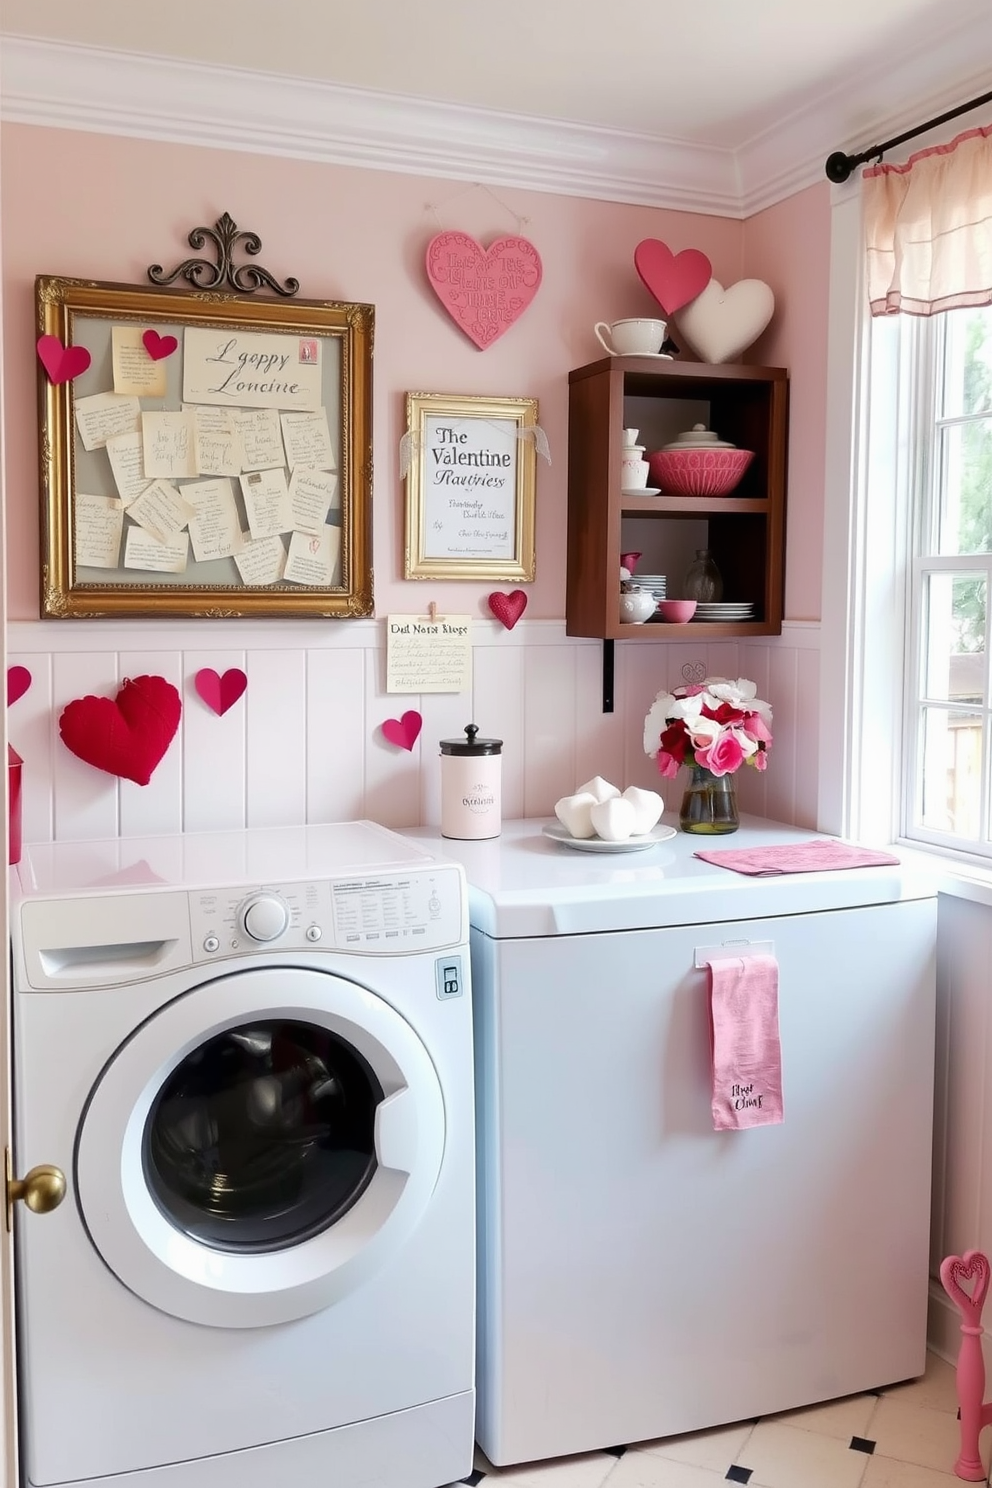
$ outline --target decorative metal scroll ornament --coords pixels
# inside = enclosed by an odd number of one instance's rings
[[[264,267],[249,264],[233,265],[232,256],[238,243],[242,241],[245,254],[256,256],[261,250],[261,241],[256,233],[241,230],[226,211],[213,227],[196,227],[188,235],[188,243],[196,250],[202,249],[209,238],[217,251],[217,263],[204,258],[188,258],[167,274],[159,264],[150,265],[146,273],[153,284],[167,286],[182,278],[200,289],[211,290],[227,284],[237,292],[249,294],[265,287],[284,297],[292,297],[301,287],[297,278],[287,278],[283,285]]]

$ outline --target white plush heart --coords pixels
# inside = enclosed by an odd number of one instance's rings
[[[601,777],[597,776],[577,788],[577,794],[587,793],[592,794],[597,802],[605,801],[620,796],[619,789]]]
[[[619,841],[628,839],[634,834],[636,815],[633,805],[618,795],[615,797],[596,804],[591,808],[591,820],[597,834],[601,838],[608,841]]]
[[[634,835],[644,835],[650,832],[660,819],[664,806],[661,796],[655,792],[642,789],[631,785],[624,790],[623,798],[633,806],[635,813]]]
[[[556,817],[572,838],[592,838],[596,833],[591,821],[591,808],[597,804],[595,796],[588,792],[582,792],[560,799],[555,806]]]
[[[769,286],[760,280],[744,279],[726,289],[714,277],[699,295],[677,313],[678,329],[690,346],[703,361],[713,364],[735,360],[766,329],[774,310],[774,295]]]

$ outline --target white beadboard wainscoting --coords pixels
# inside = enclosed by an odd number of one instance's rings
[[[503,740],[503,817],[550,815],[556,800],[596,773],[618,784],[660,788],[668,809],[677,809],[684,781],[661,781],[642,747],[643,716],[658,690],[682,683],[684,667],[726,676],[748,675],[773,706],[775,743],[766,774],[746,769],[739,776],[742,809],[802,825],[815,826],[819,625],[787,624],[780,639],[706,643],[705,634],[676,642],[615,644],[615,712],[602,712],[602,642],[566,637],[563,621],[522,620],[511,632],[490,620],[473,621],[473,679],[470,693],[405,696],[385,692],[385,621],[13,621],[8,627],[8,665],[22,664],[32,672],[32,686],[9,710],[9,739],[23,758],[23,840],[74,840],[370,818],[390,827],[439,823],[439,739],[460,735],[468,722]],[[177,686],[184,704],[179,733],[147,786],[141,787],[87,766],[66,750],[58,734],[58,716],[68,702],[83,695],[113,696],[126,677],[156,672]],[[209,711],[193,689],[197,670],[242,668],[249,678],[246,693],[222,718]],[[382,722],[411,708],[423,714],[423,730],[411,753],[389,744],[380,733]]]

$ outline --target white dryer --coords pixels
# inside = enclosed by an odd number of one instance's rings
[[[106,1488],[262,1488],[306,1482],[433,1488],[470,1472],[473,1452],[474,1251],[472,1039],[465,882],[462,870],[372,823],[27,848],[13,908],[15,1171],[51,1163],[66,1175],[67,1199],[50,1214],[18,1213],[16,1243],[19,1378],[25,1480],[34,1488],[99,1482]]]

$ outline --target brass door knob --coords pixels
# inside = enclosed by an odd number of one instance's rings
[[[45,1164],[35,1166],[21,1179],[13,1178],[9,1148],[6,1155],[6,1197],[7,1229],[11,1229],[12,1207],[16,1202],[23,1201],[32,1212],[42,1214],[50,1212],[60,1205],[66,1194],[66,1181],[64,1173],[56,1166]]]

